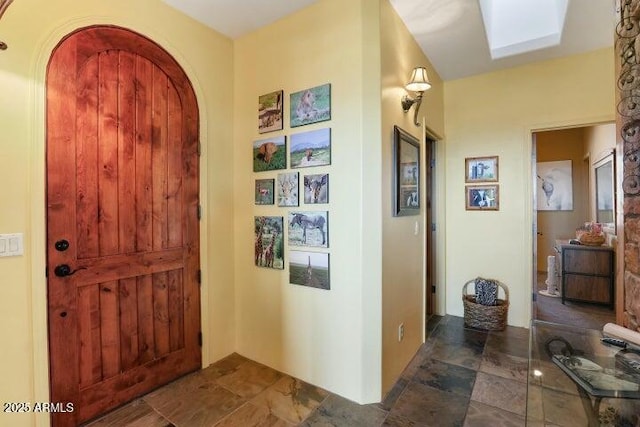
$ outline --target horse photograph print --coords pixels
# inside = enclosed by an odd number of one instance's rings
[[[328,188],[329,174],[315,174],[313,175],[305,175],[303,180],[304,188],[304,198],[305,204],[323,204],[328,203]]]
[[[539,162],[536,164],[537,170],[537,211],[544,211],[573,210],[572,173],[572,164],[571,160],[565,160],[561,161]]]
[[[285,136],[279,136],[268,139],[258,140],[253,143],[253,172],[259,172],[273,170],[286,169],[286,140]]]
[[[317,211],[315,212],[290,212],[288,216],[288,241],[289,245],[299,246],[320,247],[328,247],[328,211]]]
[[[281,207],[295,206],[299,206],[298,179],[299,174],[296,172],[291,173],[280,173],[277,177],[277,189],[278,201],[277,205]]]
[[[329,254],[325,253],[297,251],[289,251],[289,283],[294,284],[328,290],[330,289],[330,279]]]
[[[283,91],[279,90],[265,95],[259,96],[258,105],[258,125],[259,133],[264,133],[283,129]]]
[[[295,127],[318,122],[326,121],[331,119],[331,84],[322,85],[290,94],[290,126]]]
[[[256,266],[277,269],[284,269],[284,258],[283,217],[271,216],[256,216],[254,219],[254,252],[255,258],[254,262]]]
[[[274,205],[274,179],[256,179],[255,182],[255,205]]]
[[[325,128],[291,135],[290,140],[289,152],[291,168],[296,168],[331,165],[331,135],[330,128]]]

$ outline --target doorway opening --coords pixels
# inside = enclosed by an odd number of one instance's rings
[[[534,224],[533,255],[532,319],[601,330],[606,323],[615,321],[615,311],[610,301],[614,301],[614,290],[613,265],[606,264],[603,269],[594,272],[577,270],[569,261],[573,253],[588,257],[596,253],[587,251],[569,251],[577,248],[570,246],[563,252],[563,246],[579,243],[578,236],[593,223],[602,223],[597,210],[595,166],[600,160],[613,152],[616,142],[615,123],[607,123],[588,126],[537,131],[532,134],[533,220]],[[615,222],[603,223],[605,242],[599,249],[607,250],[611,246],[615,246]],[[584,244],[578,249],[588,249]],[[585,263],[593,265],[589,260]]]
[[[434,207],[435,155],[435,149],[436,143],[435,139],[427,136],[425,140],[425,220],[426,227],[425,234],[425,258],[426,256],[425,264],[426,268],[425,275],[425,295],[426,299],[425,304],[427,320],[434,312],[434,302],[436,290],[435,279],[435,235],[435,225],[433,211]]]

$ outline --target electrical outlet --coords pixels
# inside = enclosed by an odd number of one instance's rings
[[[403,339],[404,335],[404,325],[402,322],[398,327],[398,340],[400,343]]]

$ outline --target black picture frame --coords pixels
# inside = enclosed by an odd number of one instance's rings
[[[419,215],[421,206],[420,191],[420,144],[418,139],[398,126],[394,126],[393,135],[393,216],[400,216]]]

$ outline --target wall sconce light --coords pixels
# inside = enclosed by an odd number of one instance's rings
[[[0,19],[4,13],[9,5],[13,0],[0,0]],[[7,49],[7,45],[4,41],[0,41],[0,50],[5,50]]]
[[[412,72],[410,80],[404,87],[409,91],[416,92],[416,97],[412,98],[407,95],[404,95],[401,100],[401,104],[404,112],[408,112],[412,105],[416,104],[414,112],[414,124],[419,127],[420,125],[417,120],[418,112],[421,104],[423,93],[431,87],[431,85],[428,80],[427,72],[424,67],[416,67]]]

